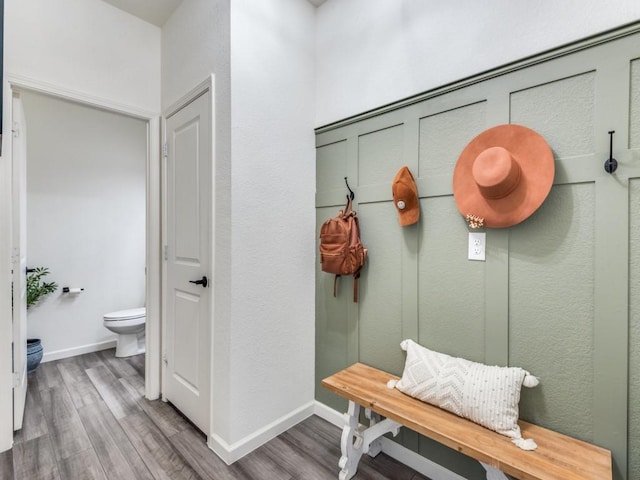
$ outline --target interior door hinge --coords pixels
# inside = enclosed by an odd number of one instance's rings
[[[168,260],[168,245],[164,245],[163,248],[163,252],[164,260]]]
[[[21,383],[20,379],[20,375],[19,372],[13,372],[13,388],[17,388]]]
[[[162,149],[162,153],[163,157],[167,157],[168,155],[168,145],[167,143],[163,143]]]
[[[165,364],[169,363],[168,362],[168,358],[166,353],[163,353],[162,355],[162,359]]]

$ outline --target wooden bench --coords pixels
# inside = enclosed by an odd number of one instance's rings
[[[390,432],[395,436],[403,425],[479,461],[486,470],[488,480],[508,480],[507,474],[522,480],[612,480],[612,468],[610,451],[544,428],[523,421],[519,422],[523,437],[534,439],[538,446],[535,451],[524,451],[513,444],[509,438],[434,406],[425,403],[386,386],[387,382],[398,377],[377,369],[358,363],[323,380],[323,387],[349,400],[349,406],[341,439],[340,480],[347,480],[355,476],[361,455],[367,453],[374,458],[382,449],[381,436]],[[368,428],[359,425],[359,415],[361,406],[366,409],[366,417],[371,421]]]

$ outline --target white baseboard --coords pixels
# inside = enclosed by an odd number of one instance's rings
[[[48,362],[61,359],[108,349],[116,347],[116,340],[109,340],[102,342],[65,349],[50,352],[46,352],[43,354],[42,363]]]
[[[228,465],[230,465],[267,442],[314,414],[314,403],[313,401],[280,418],[251,434],[241,440],[230,445],[220,437],[214,433],[209,436],[208,441],[208,446],[212,450]]]
[[[334,425],[340,428],[344,426],[345,422],[344,418],[344,414],[334,409],[329,407],[321,402],[315,401],[314,406],[314,414]]]
[[[433,480],[465,480],[463,477],[428,459],[414,452],[387,438],[382,437],[383,452],[391,457]],[[344,426],[344,415],[322,403],[315,401],[313,413],[331,423],[341,428]]]

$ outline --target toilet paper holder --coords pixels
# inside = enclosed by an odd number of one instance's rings
[[[65,293],[69,293],[73,294],[80,293],[84,291],[84,288],[78,287],[63,287],[62,292]]]

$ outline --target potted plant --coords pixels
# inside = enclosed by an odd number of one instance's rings
[[[47,267],[38,267],[29,270],[26,278],[27,292],[27,309],[38,303],[41,298],[57,290],[58,286],[55,282],[48,282],[44,281],[44,277],[50,273]],[[42,358],[43,351],[41,339],[27,339],[27,369],[30,373],[38,366]]]
[[[42,297],[56,291],[59,286],[54,282],[46,282],[42,279],[50,273],[47,267],[37,267],[30,270],[26,277],[27,291],[27,309],[38,302]]]

